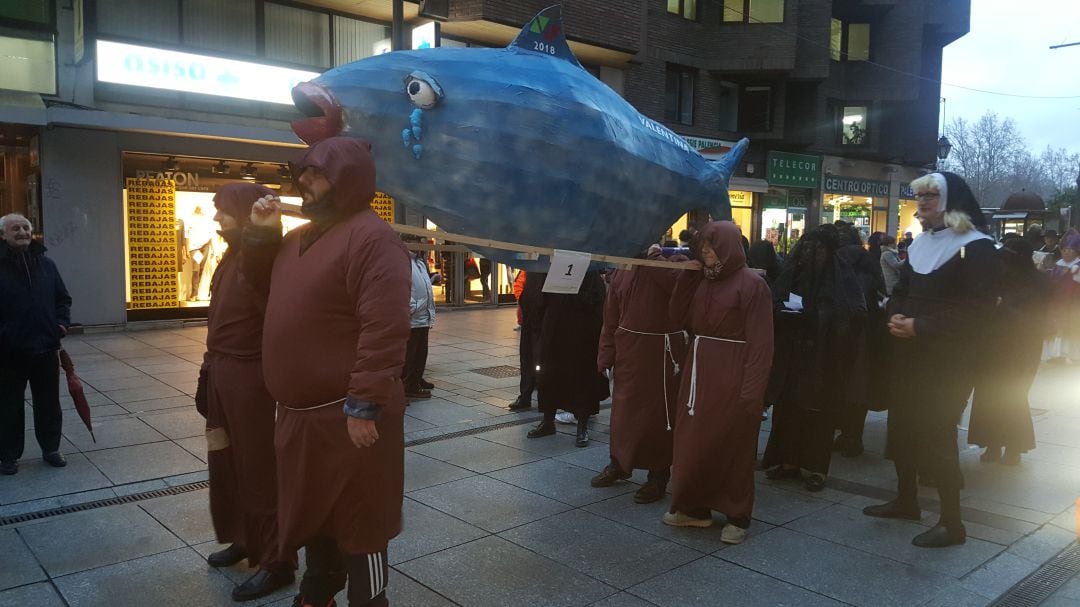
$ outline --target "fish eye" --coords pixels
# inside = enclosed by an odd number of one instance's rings
[[[423,109],[430,109],[436,106],[442,95],[440,90],[437,86],[426,80],[415,76],[409,76],[405,82],[405,86],[406,92],[412,102],[417,106]]]

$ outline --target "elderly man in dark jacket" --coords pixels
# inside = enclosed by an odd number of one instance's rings
[[[24,393],[28,381],[32,392],[36,437],[46,462],[55,467],[65,467],[66,461],[59,451],[62,417],[59,401],[59,369],[57,353],[70,321],[71,300],[55,264],[44,256],[45,247],[31,238],[31,223],[21,215],[11,214],[0,218],[0,353],[0,473],[11,475],[17,473],[19,460],[24,450]]]

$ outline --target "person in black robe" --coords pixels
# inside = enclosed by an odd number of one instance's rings
[[[1048,332],[1047,314],[1050,292],[1048,280],[1032,263],[1033,247],[1026,239],[1009,239],[998,252],[1002,267],[1001,299],[995,311],[986,350],[986,368],[974,392],[967,442],[986,448],[980,459],[985,463],[1018,464],[1022,454],[1036,447],[1028,395],[1039,368],[1044,338]]]
[[[800,478],[802,468],[810,472],[804,483],[808,491],[819,491],[824,488],[831,458],[834,430],[848,400],[849,381],[841,377],[854,365],[857,353],[856,342],[865,319],[865,305],[855,270],[838,255],[840,229],[832,225],[822,225],[808,232],[798,244],[787,267],[773,286],[775,341],[775,354],[769,388],[774,404],[773,424],[762,463],[770,479]]]
[[[783,268],[782,264],[774,246],[769,240],[760,240],[749,247],[747,265],[751,268],[765,270],[765,278],[770,285],[776,281],[780,274]]]
[[[610,396],[608,380],[598,372],[596,365],[602,328],[605,297],[605,285],[598,271],[586,272],[578,294],[542,294],[545,301],[540,338],[539,367],[537,374],[539,409],[544,415],[543,420],[527,434],[530,439],[556,434],[555,415],[559,409],[573,413],[577,421],[576,445],[580,447],[587,446],[589,439],[587,428],[590,416],[599,413],[599,403]]]
[[[834,443],[834,449],[846,457],[857,457],[865,451],[862,439],[868,409],[882,410],[880,402],[885,393],[884,375],[888,368],[887,349],[883,343],[888,335],[885,329],[885,314],[879,303],[884,296],[884,283],[880,263],[880,232],[878,240],[877,258],[863,246],[859,231],[850,225],[839,228],[839,245],[837,256],[841,263],[853,271],[863,298],[865,315],[850,318],[851,324],[848,332],[849,346],[857,350],[852,366],[848,367],[844,376],[846,387],[837,425],[841,432]]]
[[[545,305],[545,296],[541,290],[548,274],[536,272],[527,272],[519,301],[521,316],[521,329],[519,335],[519,363],[521,378],[519,384],[519,397],[507,407],[513,411],[531,409],[533,393],[537,388],[537,373],[536,368],[540,358],[540,344]]]
[[[864,514],[875,517],[921,520],[917,491],[917,475],[921,472],[936,480],[942,513],[937,525],[911,540],[918,547],[942,547],[966,542],[966,533],[960,513],[960,473],[956,427],[977,379],[979,369],[976,360],[982,346],[979,336],[987,329],[997,299],[998,261],[993,240],[982,231],[988,227],[976,199],[963,179],[952,173],[939,171],[916,180],[911,184],[918,197],[918,214],[926,229],[908,249],[908,258],[888,306],[888,325],[894,348],[894,397],[889,407],[887,453],[893,460],[897,475],[897,497],[887,503],[865,507]]]

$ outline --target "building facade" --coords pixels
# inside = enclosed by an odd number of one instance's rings
[[[230,180],[245,179],[277,187],[285,198],[294,195],[285,164],[303,146],[288,127],[299,116],[288,95],[292,85],[333,67],[391,49],[394,0],[228,0],[25,0],[0,6],[0,70],[0,150],[3,154],[0,213],[21,212],[32,218],[76,299],[75,321],[89,325],[204,316],[210,276],[222,251],[211,220],[213,191]],[[649,117],[669,127],[706,155],[720,153],[744,135],[753,145],[732,182],[733,217],[750,240],[768,238],[784,248],[813,224],[844,218],[869,231],[903,231],[910,217],[908,183],[935,162],[942,47],[967,32],[970,0],[563,0],[566,34],[582,65]],[[404,46],[505,46],[550,0],[428,0],[403,3]],[[510,271],[474,260],[488,284],[481,299],[492,302],[509,292]],[[464,304],[478,290],[465,258],[444,269],[465,283],[450,300]],[[384,199],[386,218],[418,224],[425,220]],[[703,218],[691,212],[673,230]]]

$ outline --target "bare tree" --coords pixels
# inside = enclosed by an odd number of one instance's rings
[[[1012,118],[1001,119],[995,112],[988,112],[973,123],[960,118],[956,118],[946,127],[945,131],[953,146],[947,165],[962,174],[983,207],[997,207],[1011,192],[1010,182],[1021,166],[1027,179],[1031,177],[1030,165],[1024,157],[1027,153],[1024,141]]]
[[[1076,181],[1080,167],[1080,153],[1070,154],[1063,148],[1054,149],[1048,145],[1039,158],[1043,167],[1049,190],[1048,194],[1060,193],[1076,186]]]

